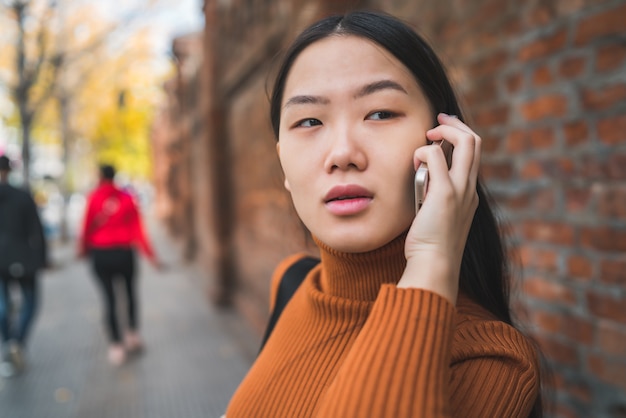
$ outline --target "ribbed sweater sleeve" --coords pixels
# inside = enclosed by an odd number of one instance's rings
[[[525,418],[529,416],[539,391],[539,365],[533,346],[526,337],[514,328],[497,321],[471,321],[457,326],[453,343],[454,348],[451,363],[450,399],[454,417],[496,417]]]
[[[316,416],[321,417],[441,417],[450,415],[449,390],[449,368],[450,348],[454,323],[454,307],[442,297],[426,291],[415,289],[399,289],[391,285],[383,286],[366,323],[356,339],[339,372],[330,386]]]

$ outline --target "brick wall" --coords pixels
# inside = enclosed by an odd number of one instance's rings
[[[195,255],[197,239],[194,208],[197,204],[195,197],[192,169],[200,164],[192,164],[193,149],[199,136],[206,130],[202,126],[203,115],[199,92],[200,78],[200,67],[202,63],[202,34],[190,34],[176,39],[172,45],[175,67],[174,76],[165,82],[164,91],[167,99],[157,114],[152,127],[151,138],[154,162],[153,183],[155,187],[155,207],[157,215],[167,227],[171,235],[181,240],[184,256],[191,261]]]
[[[413,9],[400,2],[389,6],[422,29],[436,45],[450,69],[472,125],[485,139],[482,174],[513,230],[512,239],[516,245],[523,268],[523,280],[518,289],[519,308],[549,361],[556,386],[556,417],[626,416],[626,130],[626,1],[546,1],[512,2],[488,1],[423,1]],[[427,15],[420,14],[419,9],[432,11]]]
[[[529,332],[537,338],[554,374],[556,406],[550,417],[626,417],[626,0],[531,0],[522,2],[510,0],[281,1],[239,0],[205,1],[207,29],[204,36],[205,54],[202,89],[205,135],[190,146],[194,209],[202,263],[221,303],[234,304],[260,332],[267,317],[267,290],[269,275],[278,260],[295,250],[315,251],[308,246],[284,189],[267,114],[266,86],[274,69],[272,57],[303,27],[321,15],[357,5],[379,7],[411,22],[431,41],[448,68],[465,108],[466,118],[484,140],[482,174],[499,205],[517,251],[521,278],[516,294],[516,307]]]

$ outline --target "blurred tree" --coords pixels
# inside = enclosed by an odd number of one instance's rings
[[[22,168],[25,187],[29,186],[31,170],[30,148],[33,135],[61,144],[64,175],[59,179],[59,186],[66,203],[75,186],[75,179],[94,178],[85,174],[85,170],[95,173],[95,160],[105,160],[116,164],[120,170],[134,176],[146,178],[149,172],[148,148],[148,132],[152,110],[162,93],[160,87],[168,69],[158,64],[159,58],[151,41],[151,30],[136,23],[139,17],[148,14],[148,9],[157,4],[149,0],[123,14],[116,8],[115,19],[102,17],[108,15],[98,8],[98,2],[83,0],[0,0],[0,11],[9,12],[10,22],[15,22],[0,40],[12,42],[1,48],[0,69],[8,66],[8,71],[0,72],[0,83],[8,86],[15,109],[15,116],[5,122],[19,126],[22,140]],[[66,238],[66,221],[63,215],[62,238]],[[124,92],[124,100],[120,102],[120,92]],[[78,148],[79,157],[72,157]]]
[[[14,59],[15,78],[9,83],[11,95],[17,108],[21,127],[22,143],[22,161],[23,175],[27,187],[30,170],[30,152],[31,130],[37,114],[52,92],[51,88],[57,76],[59,67],[63,64],[63,56],[52,51],[50,47],[50,38],[45,23],[54,12],[55,2],[51,1],[38,11],[38,20],[30,15],[31,2],[27,0],[3,1],[3,6],[9,9],[16,24],[17,31],[15,44]],[[32,30],[32,26],[37,26],[37,30]]]
[[[51,105],[50,99],[54,99],[56,109],[58,129],[66,149],[69,138],[76,134],[73,129],[70,115],[77,96],[81,96],[90,77],[97,76],[106,78],[108,90],[117,91],[127,87],[128,77],[123,77],[131,61],[135,63],[141,60],[155,61],[148,54],[154,50],[146,44],[146,30],[131,25],[133,19],[140,15],[139,10],[133,10],[114,21],[103,18],[95,3],[82,0],[1,0],[0,7],[9,12],[14,25],[13,44],[3,48],[3,57],[12,56],[12,67],[7,82],[17,112],[22,139],[22,151],[24,179],[30,179],[30,145],[33,128],[46,107]],[[93,114],[102,109],[102,94],[89,105],[89,112]],[[155,82],[155,70],[144,72],[144,78],[148,78],[150,82]],[[110,64],[115,67],[113,71],[103,68]],[[133,58],[124,60],[120,58],[125,55]],[[151,7],[149,2],[142,7]],[[114,78],[109,75],[118,73]],[[94,117],[89,118],[93,123]]]

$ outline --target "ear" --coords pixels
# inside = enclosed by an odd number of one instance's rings
[[[291,192],[291,189],[288,181],[285,177],[284,184],[284,186],[287,191]],[[280,161],[280,142],[277,142],[276,145],[276,150]],[[283,173],[284,175],[284,171],[283,169]]]

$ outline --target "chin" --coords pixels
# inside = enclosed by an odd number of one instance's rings
[[[412,219],[408,220],[408,225],[398,222],[391,225],[380,219],[372,220],[374,219],[344,219],[339,222],[312,222],[308,225],[306,221],[303,221],[311,233],[319,240],[331,248],[337,251],[347,253],[363,253],[375,250],[387,244],[396,238],[409,228]],[[384,229],[374,225],[384,225]]]
[[[352,233],[346,232],[339,234],[335,233],[327,235],[317,235],[318,239],[336,251],[347,253],[363,253],[375,250],[385,245],[394,239],[397,235],[392,236],[387,238],[379,236],[375,237],[365,235],[361,233]]]

